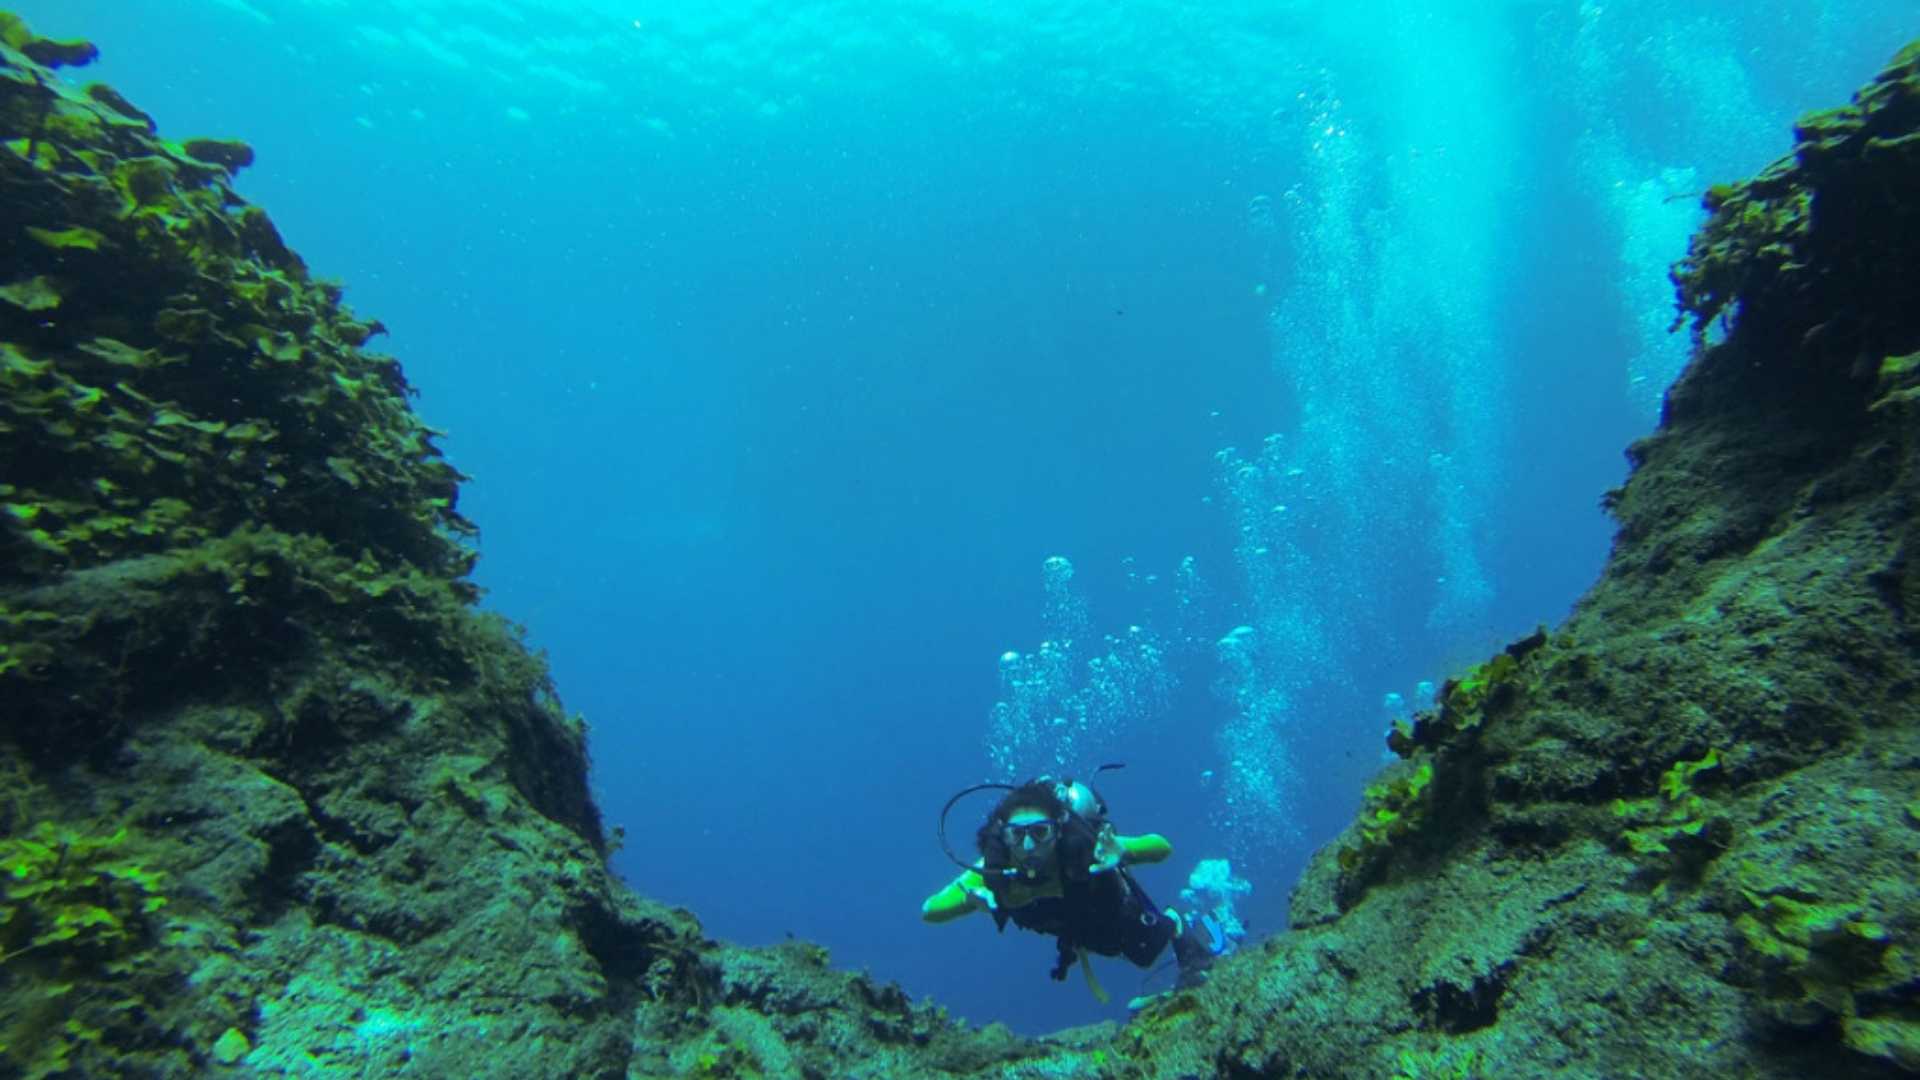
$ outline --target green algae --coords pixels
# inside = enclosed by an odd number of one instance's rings
[[[1847,105],[1809,114],[1796,123],[1794,153],[1748,181],[1713,185],[1702,201],[1710,216],[1672,271],[1680,307],[1675,327],[1689,322],[1697,343],[1704,345],[1707,327],[1722,319],[1758,355],[1793,351],[1850,363],[1860,351],[1874,352],[1903,341],[1898,318],[1881,315],[1907,305],[1918,279],[1907,254],[1920,230],[1920,213],[1898,189],[1883,185],[1885,175],[1920,166],[1920,133],[1910,131],[1911,103],[1920,92],[1920,58],[1907,48]]]
[[[1459,676],[1446,680],[1436,697],[1436,708],[1418,713],[1412,720],[1398,722],[1388,738],[1388,747],[1403,757],[1410,757],[1418,750],[1471,745],[1484,724],[1511,711],[1523,698],[1537,655],[1550,639],[1542,627]]]
[[[23,311],[34,313],[49,311],[59,307],[62,300],[62,293],[55,279],[45,275],[37,275],[33,277],[0,286],[0,302],[8,303]]]
[[[0,1060],[21,1076],[48,1077],[99,1068],[98,1050],[110,1028],[127,1026],[121,1014],[138,1008],[141,996],[172,969],[160,950],[162,931],[159,913],[168,905],[165,873],[152,869],[139,854],[152,846],[125,825],[101,833],[63,822],[43,820],[0,839],[0,969],[9,990],[0,1001]],[[11,817],[20,819],[32,781],[15,775]]]
[[[231,175],[252,164],[255,152],[246,143],[236,140],[202,139],[189,140],[179,145],[181,153],[196,160],[216,165]]]
[[[1422,760],[1410,767],[1395,771],[1386,779],[1368,785],[1364,792],[1364,804],[1359,820],[1359,845],[1341,850],[1340,858],[1343,868],[1355,869],[1372,860],[1381,849],[1418,830],[1424,822],[1429,801],[1426,796],[1435,773],[1432,761]]]
[[[1893,929],[1872,902],[1826,897],[1798,885],[1773,881],[1769,867],[1751,863],[1742,866],[1740,891],[1750,906],[1734,923],[1749,957],[1762,974],[1762,989],[1774,1020],[1790,1027],[1808,1029],[1839,1025],[1842,1043],[1851,1050],[1912,1070],[1920,1067],[1920,1018],[1900,990],[1920,975],[1920,967],[1903,943],[1908,936]]]
[[[1469,1048],[1445,1048],[1428,1051],[1402,1051],[1397,1055],[1391,1080],[1472,1080],[1483,1075],[1477,1049]]]
[[[109,835],[91,835],[43,820],[25,833],[0,840],[0,965],[10,964],[33,952],[53,950],[90,950],[119,951],[137,932],[137,917],[155,913],[167,903],[161,887],[165,875],[146,869],[140,862],[117,857],[129,835],[124,826]]]
[[[20,52],[36,63],[51,68],[63,66],[83,66],[97,57],[97,48],[87,42],[78,40],[61,41],[41,37],[33,33],[19,16],[13,13],[0,11],[0,43]]]
[[[1696,789],[1695,780],[1700,774],[1721,768],[1720,753],[1711,748],[1700,759],[1676,761],[1661,777],[1657,795],[1653,798],[1613,800],[1612,813],[1625,825],[1619,837],[1626,850],[1660,881],[1655,888],[1656,897],[1665,898],[1672,877],[1687,885],[1697,878],[1703,866],[1733,844],[1733,828],[1727,816],[1714,810]]]

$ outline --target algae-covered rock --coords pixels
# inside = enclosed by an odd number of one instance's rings
[[[414,1038],[406,1055],[448,1071],[617,1073],[629,1040],[622,995],[607,989],[685,918],[650,910],[606,878],[604,836],[584,783],[584,731],[557,706],[541,666],[504,624],[472,610],[470,528],[455,510],[459,477],[410,408],[397,362],[359,349],[370,332],[224,181],[247,157],[241,144],[195,140],[190,151],[154,139],[144,116],[109,90],[75,91],[34,59],[77,60],[77,49],[51,49],[10,16],[0,22],[0,237],[0,698],[0,762],[10,773],[0,824],[15,872],[0,880],[7,963],[0,977],[0,1073],[195,1076],[210,1068],[379,1070],[362,1019],[383,1010]],[[567,1032],[556,1050],[497,1038],[484,1017],[511,1012]],[[515,943],[552,955],[482,989],[466,980]],[[128,909],[106,882],[137,873],[155,904]],[[97,872],[77,854],[101,837],[127,837]]]
[[[237,140],[191,139],[182,144],[183,151],[194,159],[219,165],[230,174],[237,173],[240,169],[252,164],[254,157],[251,147]]]
[[[49,69],[65,66],[83,66],[98,57],[98,50],[92,43],[80,40],[61,41],[40,37],[32,33],[18,16],[9,12],[0,12],[0,44],[17,51],[32,61]]]
[[[10,195],[0,206],[0,231],[11,237],[0,322],[7,360],[0,372],[0,453],[8,461],[9,502],[35,511],[30,527],[0,529],[0,577],[23,581],[42,573],[83,568],[256,524],[286,533],[330,536],[336,547],[389,569],[407,565],[456,578],[471,564],[470,526],[455,510],[459,474],[439,455],[432,432],[407,408],[408,385],[393,359],[362,351],[370,327],[341,306],[339,286],[313,278],[259,209],[245,205],[224,181],[252,157],[244,144],[196,139],[181,147],[156,140],[93,95],[82,95],[14,53],[0,75],[0,162]],[[187,513],[157,521],[150,510],[167,499],[181,502]],[[57,322],[40,316],[57,304]]]

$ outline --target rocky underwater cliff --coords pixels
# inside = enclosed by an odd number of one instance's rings
[[[132,102],[53,74],[93,58],[85,42],[51,42],[0,15],[0,1076],[699,1077],[975,1077],[1896,1076],[1920,1070],[1920,348],[1920,44],[1906,50],[1849,105],[1802,121],[1792,155],[1756,178],[1707,191],[1711,218],[1674,274],[1696,349],[1655,434],[1631,448],[1632,477],[1605,498],[1621,525],[1607,571],[1565,624],[1530,636],[1445,685],[1438,705],[1391,739],[1403,759],[1369,788],[1363,815],[1317,857],[1296,890],[1290,931],[1223,961],[1203,989],[1167,996],[1132,1020],[1031,1040],[968,1027],[799,943],[749,950],[706,939],[693,915],[638,898],[607,872],[610,837],[586,788],[586,737],[511,624],[477,610],[457,474],[413,411],[399,362],[367,349],[380,327],[351,313],[229,184],[252,155],[240,142],[164,139]]]

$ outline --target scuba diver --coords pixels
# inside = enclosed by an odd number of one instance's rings
[[[1085,782],[1043,776],[1020,785],[982,784],[965,789],[949,800],[941,815],[941,846],[964,873],[924,902],[921,915],[926,922],[943,923],[984,908],[1003,932],[1007,923],[1057,938],[1058,958],[1050,976],[1059,982],[1077,960],[1096,998],[1107,1000],[1091,969],[1089,955],[1122,956],[1141,968],[1150,967],[1170,942],[1179,966],[1178,990],[1201,985],[1215,956],[1228,948],[1226,936],[1211,917],[1159,908],[1134,878],[1130,866],[1159,862],[1171,855],[1171,844],[1161,835],[1121,836],[1108,819],[1106,802]],[[987,788],[1008,790],[976,833],[980,858],[970,866],[954,855],[944,833],[947,814],[961,797]],[[1121,766],[1104,764],[1097,772]]]

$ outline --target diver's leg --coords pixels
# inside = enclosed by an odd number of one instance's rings
[[[1179,970],[1176,986],[1182,990],[1203,984],[1215,958],[1224,950],[1224,936],[1219,933],[1210,920],[1194,911],[1182,915],[1168,908],[1167,914],[1175,924],[1176,930],[1173,945]]]

